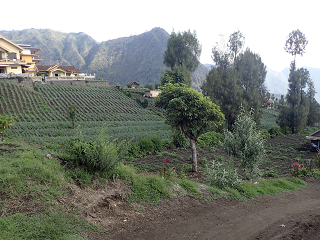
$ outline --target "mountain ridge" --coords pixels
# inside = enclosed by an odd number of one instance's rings
[[[157,27],[147,32],[137,35],[98,42],[88,35],[82,32],[76,33],[64,33],[48,29],[27,29],[19,31],[0,31],[0,35],[18,44],[28,44],[32,46],[41,48],[40,56],[43,60],[40,64],[56,64],[69,65],[73,65],[81,71],[90,74],[95,74],[97,78],[102,78],[109,81],[113,85],[119,84],[123,86],[132,81],[138,82],[142,85],[148,83],[159,83],[161,74],[166,68],[163,62],[163,54],[167,47],[167,41],[170,36],[164,29]],[[192,75],[193,81],[193,88],[200,90],[200,86],[205,78],[208,71],[201,63],[199,67]]]

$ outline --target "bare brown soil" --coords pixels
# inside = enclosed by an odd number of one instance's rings
[[[298,239],[313,240],[320,239],[320,180],[307,179],[308,187],[298,191],[289,192],[281,195],[265,196],[249,202],[244,202],[233,200],[219,199],[212,202],[207,202],[191,198],[176,199],[166,202],[161,202],[159,206],[154,207],[144,211],[139,215],[128,217],[127,222],[119,215],[117,227],[113,228],[109,233],[107,239],[218,239],[263,239],[267,240],[272,239]],[[100,239],[97,235],[96,239]]]
[[[123,200],[124,194],[129,191],[121,181],[109,182],[106,188],[97,190],[98,189],[87,188],[83,190],[74,185],[68,186],[69,194],[58,200],[57,204],[64,204],[67,208],[82,209],[82,214],[88,222],[98,225],[102,229],[100,233],[94,232],[88,233],[88,239],[143,239],[147,240],[152,239],[239,239],[257,239],[261,240],[278,239],[296,239],[313,240],[320,239],[320,180],[306,178],[307,187],[298,191],[292,191],[279,195],[265,196],[249,201],[240,201],[229,199],[218,199],[210,202],[186,196],[174,197],[167,201],[161,201],[157,206],[135,204],[129,204]]]

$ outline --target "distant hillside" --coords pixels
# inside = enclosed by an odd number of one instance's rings
[[[37,47],[41,47],[40,56],[43,60],[41,64],[58,64],[58,59],[62,57],[62,64],[69,64],[74,66],[83,72],[91,74],[96,74],[96,78],[102,78],[109,81],[111,85],[119,84],[123,86],[132,81],[139,82],[142,86],[146,83],[159,83],[161,73],[165,68],[163,61],[163,54],[167,46],[167,41],[170,36],[166,31],[160,28],[155,28],[150,31],[139,35],[106,41],[99,43],[85,33],[64,33],[47,29],[28,29],[20,31],[0,31],[1,35],[16,43],[27,44]],[[206,68],[201,64],[199,68],[192,74],[194,83],[193,87],[198,90],[207,73]]]

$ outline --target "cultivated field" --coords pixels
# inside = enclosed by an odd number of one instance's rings
[[[168,138],[171,134],[171,129],[168,125],[164,124],[164,119],[150,110],[143,108],[135,101],[128,97],[113,86],[101,87],[66,86],[52,85],[35,85],[36,92],[10,83],[0,82],[0,114],[5,114],[14,115],[16,122],[7,132],[7,134],[28,141],[39,143],[43,142],[54,143],[59,143],[64,142],[74,135],[72,124],[68,119],[68,107],[73,104],[77,106],[76,122],[76,126],[80,126],[81,130],[89,139],[96,135],[103,128],[108,128],[107,133],[121,139],[130,139],[139,140],[145,137],[157,136],[161,138]]]

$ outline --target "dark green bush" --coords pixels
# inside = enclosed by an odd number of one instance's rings
[[[223,141],[223,135],[221,133],[213,132],[215,131],[212,131],[205,133],[201,135],[198,139],[198,146],[201,147],[210,147],[218,144],[218,143]]]
[[[162,151],[164,147],[163,144],[164,144],[162,140],[158,137],[151,137],[150,139],[154,145],[154,150],[152,151],[157,152]]]
[[[280,127],[276,126],[273,126],[269,128],[268,131],[270,135],[271,138],[275,137],[279,135],[283,135],[282,131],[281,131]]]
[[[138,143],[138,147],[139,146],[142,152],[147,152],[149,153],[154,152],[155,146],[155,145],[150,138],[143,138],[145,139],[141,139]]]
[[[263,129],[261,130],[260,131],[261,136],[265,139],[267,139],[271,138],[270,133],[267,131],[269,130]]]
[[[141,102],[141,106],[144,108],[147,108],[149,104],[148,98],[147,100],[146,98]]]
[[[173,134],[172,141],[173,145],[177,148],[186,148],[190,146],[190,142],[189,138],[184,135],[179,131],[177,131]]]
[[[65,150],[69,155],[72,162],[78,165],[86,166],[89,171],[103,171],[101,170],[109,171],[113,170],[119,164],[121,159],[118,156],[118,147],[115,141],[109,139],[111,138],[102,131],[99,135],[95,141],[90,141],[86,140],[84,136],[80,132],[76,138],[67,142],[65,145]]]

